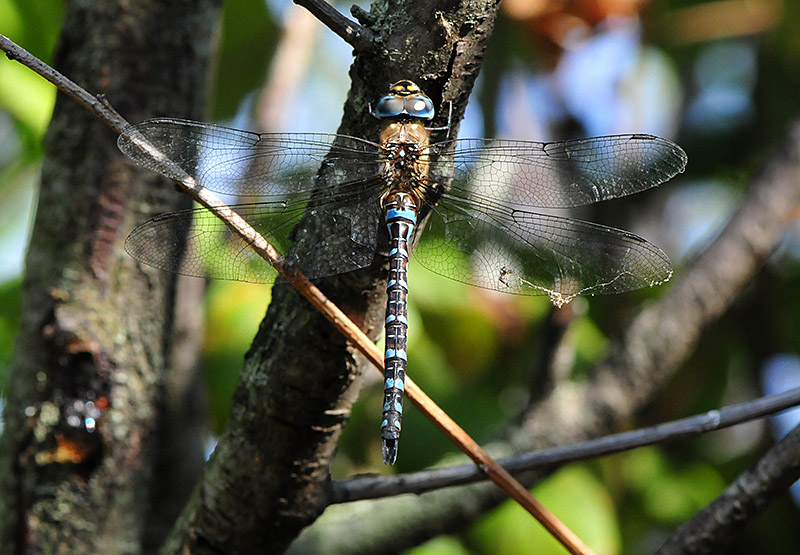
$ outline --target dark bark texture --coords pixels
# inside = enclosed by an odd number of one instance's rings
[[[365,363],[326,321],[287,284],[277,284],[273,290],[273,300],[243,367],[228,428],[220,441],[198,488],[165,550],[174,554],[186,550],[211,553],[282,552],[304,527],[316,519],[326,506],[329,465],[336,443],[358,393],[358,376]],[[445,125],[451,101],[455,122],[463,114],[495,16],[497,1],[446,3],[431,1],[380,1],[373,4],[368,15],[360,11],[359,18],[374,34],[375,40],[368,49],[358,52],[350,73],[352,84],[339,133],[377,139],[381,126],[369,113],[368,106],[385,93],[389,84],[401,79],[412,79],[434,99],[440,115],[434,125]],[[386,299],[384,291],[386,272],[381,260],[372,268],[321,282],[322,290],[374,339],[380,335]]]
[[[26,262],[22,304],[22,320],[12,366],[0,456],[0,544],[4,553],[139,553],[148,533],[149,519],[160,507],[152,491],[154,467],[159,457],[157,428],[162,420],[166,390],[174,402],[183,402],[180,381],[168,378],[174,316],[175,276],[142,269],[126,255],[121,245],[132,227],[154,213],[187,206],[187,199],[174,193],[173,185],[132,167],[116,149],[116,135],[70,99],[59,95],[46,140],[37,212]],[[200,118],[205,104],[205,79],[218,4],[217,0],[119,2],[115,0],[75,0],[67,4],[66,19],[55,57],[55,67],[89,90],[106,95],[119,111],[134,121],[161,114]],[[188,441],[181,456],[198,458],[197,444]]]

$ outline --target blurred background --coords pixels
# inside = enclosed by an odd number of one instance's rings
[[[736,207],[748,182],[800,113],[800,3],[789,0],[506,0],[459,136],[552,140],[583,136],[638,132],[657,134],[678,142],[689,153],[688,171],[654,191],[592,207],[577,216],[636,232],[668,252],[679,279],[682,267],[712,239]],[[411,262],[409,374],[479,442],[499,433],[539,390],[535,379],[553,311],[547,299],[494,294],[438,277]],[[647,448],[561,469],[536,488],[535,495],[601,554],[651,552],[670,531],[705,505],[800,419],[789,411],[776,418],[661,447]],[[335,132],[347,90],[351,48],[288,0],[226,0],[209,120],[239,128],[287,132]],[[669,387],[631,426],[649,425],[800,386],[800,224],[796,219],[783,244],[729,312],[709,329]],[[0,384],[3,388],[17,325],[23,258],[35,201],[43,137],[55,99],[55,89],[20,64],[0,62]],[[225,424],[239,367],[269,302],[270,287],[217,281],[208,283],[204,361],[208,398],[209,448]],[[663,294],[669,283],[651,290],[610,297],[576,299],[569,307],[566,343],[557,351],[556,368],[560,379],[580,378],[604,355],[608,340],[642,304]],[[483,554],[562,553],[561,548],[518,507],[509,502],[460,535],[436,539],[412,552],[418,554]],[[387,472],[380,460],[378,425],[382,391],[377,374],[368,373],[367,385],[346,430],[333,471],[337,478],[357,472]],[[50,59],[62,20],[62,0],[0,0],[0,32],[46,61]],[[800,544],[798,492],[775,503],[744,532],[735,552],[790,553]],[[400,458],[394,470],[404,472],[447,461],[455,450],[414,410],[407,410]],[[345,14],[351,3],[339,3]]]

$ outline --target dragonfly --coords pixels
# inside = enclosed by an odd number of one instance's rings
[[[674,142],[651,135],[630,134],[547,142],[479,138],[431,140],[442,128],[429,127],[435,113],[433,101],[413,81],[405,80],[392,84],[371,111],[384,127],[377,140],[334,134],[248,132],[200,122],[164,118],[144,121],[125,130],[118,139],[119,148],[137,164],[169,176],[155,160],[136,146],[142,136],[204,188],[244,200],[231,207],[283,254],[286,266],[313,280],[388,262],[384,398],[381,428],[383,462],[395,464],[400,436],[407,357],[408,262],[411,255],[424,267],[446,277],[486,289],[521,295],[546,295],[559,307],[580,295],[619,293],[664,283],[673,275],[670,261],[660,249],[632,232],[533,210],[574,208],[643,191],[666,181],[684,170],[688,156]],[[124,244],[128,253],[141,263],[174,273],[260,283],[274,282],[278,274],[211,212],[201,208],[161,214],[134,229]]]

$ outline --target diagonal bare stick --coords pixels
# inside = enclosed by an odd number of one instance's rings
[[[270,264],[284,277],[353,345],[369,359],[383,375],[383,355],[372,341],[334,304],[314,285],[297,271],[285,268],[283,256],[239,215],[210,191],[198,185],[194,179],[140,135],[130,133],[131,140],[155,161],[160,172],[171,178],[191,197],[218,217],[233,231],[245,240],[257,254]],[[589,554],[593,552],[579,538],[532,496],[528,490],[499,465],[410,379],[406,377],[406,396],[430,420],[496,484],[540,522],[566,549],[575,554]],[[93,95],[1,34],[0,47],[10,59],[18,61],[49,81],[88,110],[118,133],[131,126],[104,98]]]

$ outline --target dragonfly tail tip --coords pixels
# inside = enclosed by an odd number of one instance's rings
[[[391,465],[395,463],[397,456],[397,440],[393,439],[389,439],[383,438],[382,452],[384,464]]]

